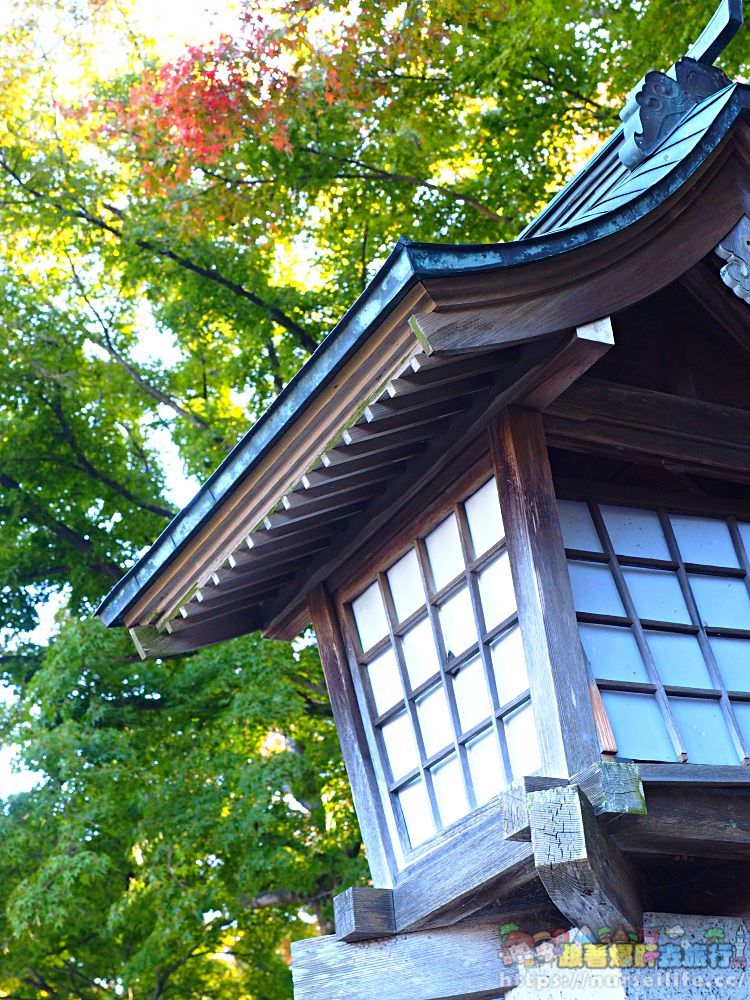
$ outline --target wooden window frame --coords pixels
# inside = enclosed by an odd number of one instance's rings
[[[359,671],[362,654],[352,641],[348,605],[404,553],[493,475],[497,484],[514,586],[542,765],[539,774],[551,778],[568,778],[601,759],[601,747],[591,702],[592,692],[578,633],[543,426],[538,412],[514,407],[504,411],[483,434],[488,449],[478,458],[472,448],[472,466],[463,458],[429,484],[427,503],[409,503],[403,522],[395,511],[392,520],[400,524],[380,546],[371,541],[333,595],[320,586],[311,600],[312,620],[321,639],[321,654],[337,688],[334,711],[374,881],[387,887],[401,880],[409,869],[435,854],[461,843],[462,831],[498,822],[494,799],[442,830],[413,850],[404,850],[404,831],[398,810],[390,807],[391,786],[372,721],[368,697]],[[333,637],[335,649],[327,654],[318,621],[322,614],[327,634]],[[510,619],[483,636],[480,644],[511,626]],[[451,662],[451,668],[472,658],[470,652]],[[486,678],[489,665],[483,657]],[[443,589],[433,599],[445,597]],[[472,586],[472,601],[478,597]]]

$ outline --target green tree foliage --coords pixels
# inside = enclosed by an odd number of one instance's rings
[[[398,237],[459,242],[510,240],[615,125],[625,95],[648,68],[665,68],[689,46],[710,14],[711,0],[665,0],[327,0],[247,0],[229,34],[203,40],[168,62],[138,30],[124,0],[19,0],[0,37],[0,623],[6,643],[2,670],[17,699],[0,716],[0,733],[40,779],[34,791],[5,799],[0,816],[0,994],[20,1000],[102,997],[272,1000],[290,996],[289,939],[328,928],[330,892],[365,877],[364,860],[315,652],[247,638],[179,661],[139,663],[126,635],[108,633],[89,616],[98,599],[171,518],[161,441],[169,434],[187,471],[202,477],[222,458],[356,298]],[[20,642],[40,603],[58,590],[66,596],[57,637],[44,649]],[[746,71],[750,58],[744,32],[722,59],[730,73]]]

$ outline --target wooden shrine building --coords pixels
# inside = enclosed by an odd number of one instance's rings
[[[504,996],[588,996],[586,985],[551,994],[523,979],[530,962],[503,953],[501,937],[521,941],[523,931],[571,969],[588,948],[632,948],[632,969],[661,967],[638,946],[665,946],[657,914],[671,914],[684,961],[700,918],[713,925],[691,969],[743,968],[744,917],[750,918],[750,91],[712,65],[743,20],[740,0],[724,0],[698,43],[668,71],[647,73],[622,112],[623,125],[514,243],[490,245],[432,245],[401,240],[374,280],[284,391],[144,556],[111,592],[98,611],[107,625],[128,627],[142,656],[180,654],[254,630],[285,640],[314,624],[374,885],[348,890],[335,900],[336,935],[300,943],[293,954],[296,1000],[439,1000]],[[743,989],[639,992],[622,972],[619,996],[747,996]]]

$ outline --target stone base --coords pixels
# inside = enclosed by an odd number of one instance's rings
[[[506,1000],[658,1000],[712,1000],[716,998],[750,1000],[750,972],[745,971],[745,961],[750,959],[750,937],[743,921],[731,918],[648,913],[644,917],[644,944],[598,945],[587,930],[572,933],[568,942],[557,947],[558,954],[543,963],[519,969],[521,984],[506,994]]]

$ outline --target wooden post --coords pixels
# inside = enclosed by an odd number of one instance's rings
[[[491,446],[515,589],[544,774],[567,778],[588,768],[600,758],[584,656],[579,637],[541,416],[540,412],[510,406],[490,429]]]
[[[392,888],[394,867],[384,809],[371,760],[349,669],[346,652],[334,606],[325,585],[321,584],[310,594],[309,609],[315,631],[331,702],[332,711],[342,750],[373,881],[384,888]]]
[[[532,843],[537,871],[554,904],[576,926],[589,928],[596,933],[603,927],[637,932],[642,923],[642,908],[635,875],[628,861],[600,828],[592,807],[579,787],[573,785],[531,793],[528,798]]]

